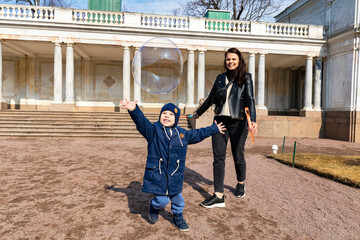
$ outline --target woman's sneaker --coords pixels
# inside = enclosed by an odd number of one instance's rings
[[[225,196],[224,194],[222,198],[217,197],[215,193],[214,195],[210,197],[201,203],[200,202],[200,206],[207,208],[220,207],[225,207]]]
[[[236,197],[241,198],[245,196],[245,184],[242,184],[238,183],[236,187],[235,194]]]
[[[189,229],[189,227],[183,218],[183,214],[181,213],[179,214],[173,214],[173,225],[177,227],[180,231],[188,231]]]

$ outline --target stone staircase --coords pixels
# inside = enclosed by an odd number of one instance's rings
[[[42,137],[109,137],[116,138],[127,137],[138,138],[143,136],[136,130],[135,125],[130,117],[128,113],[108,112],[60,112],[38,111],[10,110],[3,111],[0,111],[0,136]],[[152,123],[158,120],[159,114],[151,113],[145,113],[145,115]],[[179,126],[190,130],[190,126],[186,118],[180,118],[179,122]]]

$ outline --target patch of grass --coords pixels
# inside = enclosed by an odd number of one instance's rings
[[[295,162],[294,166],[317,174],[321,176],[329,178],[347,185],[355,187],[360,188],[360,156],[341,156],[318,154],[303,153],[299,153],[295,155]],[[293,154],[273,154],[269,156],[285,164],[292,165],[293,159]]]

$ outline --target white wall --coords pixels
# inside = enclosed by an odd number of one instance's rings
[[[355,0],[335,0],[331,1],[327,0],[313,0],[309,1],[299,0],[297,5],[295,4],[281,13],[276,17],[276,22],[281,22],[303,24],[323,25],[329,28],[330,37],[334,36],[347,31],[354,28],[356,9],[358,7]]]

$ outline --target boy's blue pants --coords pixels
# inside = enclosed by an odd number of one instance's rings
[[[172,213],[177,214],[179,214],[183,212],[183,209],[185,205],[184,197],[183,199],[181,192],[179,194],[171,196],[158,195],[154,195],[154,197],[151,201],[150,204],[156,209],[160,209],[158,210],[165,208],[166,206],[169,202],[171,199],[171,209]]]

